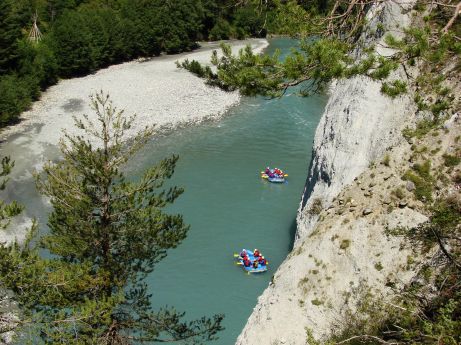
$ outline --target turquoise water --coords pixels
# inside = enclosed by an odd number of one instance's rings
[[[288,95],[280,99],[246,98],[222,120],[179,131],[150,144],[131,168],[136,171],[156,162],[167,154],[175,153],[181,156],[171,183],[185,188],[185,192],[168,211],[183,214],[185,220],[191,227],[187,239],[177,248],[169,252],[168,257],[159,264],[148,280],[155,306],[174,306],[177,310],[187,311],[186,318],[192,318],[219,313],[225,313],[225,331],[219,334],[220,339],[212,344],[230,345],[234,343],[256,303],[259,296],[267,286],[273,274],[290,250],[295,230],[295,219],[309,164],[314,133],[326,101],[324,95],[306,98]],[[260,249],[269,261],[269,271],[261,275],[246,275],[240,267],[233,265],[233,253],[243,248]],[[260,179],[259,172],[268,165],[285,170],[289,175],[287,184],[272,184]],[[272,53],[277,47],[286,50],[295,42],[287,39],[278,39],[271,42],[267,52]]]
[[[188,319],[220,313],[225,314],[224,330],[213,345],[229,345],[234,343],[262,292],[267,286],[273,274],[290,250],[295,230],[295,217],[307,174],[314,132],[326,102],[326,96],[304,98],[289,94],[280,99],[245,98],[222,119],[179,130],[155,140],[147,146],[129,166],[130,173],[134,176],[172,152],[181,156],[171,183],[185,188],[185,192],[168,211],[183,214],[185,221],[191,226],[187,239],[177,248],[170,251],[168,257],[159,264],[148,280],[155,307],[173,306],[180,311],[186,311]],[[56,147],[46,147],[44,152],[33,150],[29,136],[19,135],[14,139],[2,145],[2,154],[12,156],[16,161],[13,178],[6,191],[6,200],[17,200],[26,206],[25,216],[38,217],[41,229],[46,229],[46,214],[50,210],[37,193],[30,173],[35,169],[38,155],[52,159],[58,156]],[[269,261],[269,271],[261,275],[246,275],[240,267],[233,265],[233,253],[245,248],[259,248]],[[285,170],[289,175],[287,184],[273,184],[261,179],[259,172],[268,165]],[[267,52],[272,53],[277,47],[287,52],[296,42],[288,39],[272,40]]]

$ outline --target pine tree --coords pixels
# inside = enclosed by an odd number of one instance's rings
[[[19,214],[23,210],[23,206],[19,205],[16,201],[10,203],[6,203],[2,200],[0,200],[0,229],[5,229],[10,223],[11,218]],[[4,190],[8,181],[7,177],[10,173],[12,168],[14,167],[14,163],[9,156],[5,156],[7,157],[3,157],[0,163],[1,164],[0,171],[0,178],[3,178],[0,181],[0,191]]]
[[[0,0],[0,75],[15,68],[18,55],[18,42],[22,35],[20,26],[15,15],[12,10],[12,1],[8,0]]]
[[[11,313],[8,310],[9,297],[3,283],[3,279],[0,278],[0,335],[9,331],[14,327],[15,316]],[[10,203],[6,203],[2,200],[0,200],[0,231],[5,230],[10,223],[11,218],[15,217],[22,212],[23,206],[14,201]],[[4,156],[1,161],[0,174],[0,191],[4,190],[8,181],[7,177],[10,173],[14,165],[9,156]],[[0,241],[0,246],[5,246],[5,244]],[[3,339],[0,336],[0,341]]]
[[[157,192],[163,185],[164,181],[172,176],[178,157],[174,156],[164,159],[156,166],[147,169],[139,181],[128,181],[122,168],[135,153],[139,151],[152,135],[153,129],[147,128],[139,133],[133,140],[127,141],[126,133],[134,119],[113,107],[109,97],[100,93],[92,98],[92,104],[97,116],[97,123],[91,122],[87,116],[75,120],[78,127],[86,132],[87,137],[65,134],[65,139],[61,141],[62,162],[45,164],[43,175],[36,177],[39,190],[50,199],[53,209],[49,219],[50,232],[40,240],[42,248],[47,250],[56,258],[45,261],[36,271],[42,272],[42,278],[50,275],[56,278],[61,274],[68,277],[63,285],[53,284],[54,288],[59,294],[51,292],[30,304],[33,310],[40,313],[41,320],[33,328],[40,328],[40,335],[44,343],[63,342],[70,344],[96,343],[109,344],[130,344],[134,342],[168,341],[181,340],[192,343],[213,339],[221,327],[222,315],[216,315],[213,319],[204,318],[187,323],[181,321],[183,314],[172,309],[152,310],[150,299],[144,279],[159,261],[165,257],[168,249],[176,247],[186,236],[188,228],[184,223],[181,215],[164,214],[160,209],[173,202],[184,190],[174,187]]]

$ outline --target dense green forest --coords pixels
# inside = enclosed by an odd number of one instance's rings
[[[22,111],[26,110],[45,88],[56,83],[58,79],[85,75],[106,66],[141,57],[150,57],[165,53],[172,54],[190,50],[196,47],[199,40],[215,40],[265,35],[264,23],[265,17],[256,4],[248,3],[239,3],[229,0],[177,0],[173,1],[143,0],[0,0],[0,127],[15,122]],[[38,42],[31,42],[28,38],[36,13],[38,18],[37,24],[43,38]]]

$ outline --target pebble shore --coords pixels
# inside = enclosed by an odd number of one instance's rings
[[[188,123],[196,123],[212,117],[219,117],[241,100],[238,92],[227,92],[205,85],[204,81],[185,70],[177,68],[175,62],[194,59],[202,63],[209,63],[212,49],[219,49],[219,43],[203,43],[201,48],[194,52],[156,57],[151,59],[137,60],[112,66],[85,77],[62,80],[42,94],[41,99],[33,104],[32,108],[21,115],[21,122],[2,131],[0,137],[6,139],[13,134],[26,132],[32,127],[40,126],[40,131],[35,131],[33,142],[56,145],[64,129],[69,132],[75,132],[72,116],[86,114],[94,119],[94,113],[89,106],[91,94],[101,91],[109,94],[115,106],[119,109],[124,109],[128,115],[136,114],[137,118],[129,133],[133,135],[147,125],[155,125],[161,128],[171,128]],[[269,43],[264,39],[253,39],[244,41],[227,41],[235,52],[250,43],[255,52],[261,52]]]

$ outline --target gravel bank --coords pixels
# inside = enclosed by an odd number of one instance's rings
[[[90,118],[93,114],[89,106],[89,96],[101,90],[109,94],[117,107],[126,110],[127,114],[137,113],[137,119],[132,129],[132,134],[147,125],[155,124],[160,127],[166,126],[171,127],[186,123],[196,123],[208,118],[222,115],[225,111],[239,102],[240,97],[237,92],[227,92],[205,85],[203,81],[184,70],[178,69],[175,64],[176,60],[194,59],[203,63],[209,63],[211,50],[219,47],[219,43],[204,43],[199,50],[185,54],[158,57],[146,60],[139,60],[112,66],[85,77],[63,80],[43,93],[41,99],[33,104],[31,110],[23,113],[19,124],[6,129],[0,135],[3,140],[13,134],[23,133],[40,125],[40,130],[36,131],[34,141],[38,144],[57,144],[63,129],[70,131],[74,130],[72,115],[88,114]],[[254,39],[250,40],[230,42],[235,52],[250,43],[256,52],[260,52],[269,44],[265,39]]]

